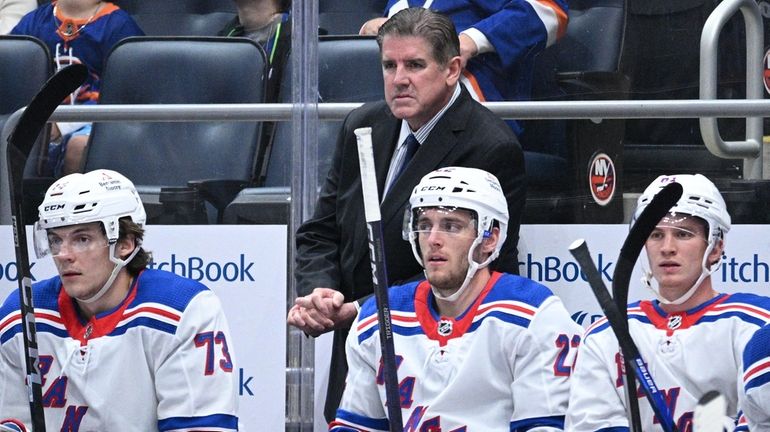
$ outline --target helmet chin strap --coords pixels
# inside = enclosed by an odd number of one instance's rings
[[[115,265],[109,277],[105,283],[96,294],[86,299],[76,299],[80,302],[88,304],[95,302],[108,292],[111,286],[122,268],[133,259],[140,249],[141,244],[137,243],[131,254],[124,260],[122,260],[115,256],[115,249],[116,243],[114,243],[109,246],[109,251],[110,261],[114,263]]]
[[[721,260],[719,260],[713,265],[713,269],[709,269],[707,262],[708,257],[713,249],[714,245],[712,244],[707,247],[702,260],[702,266],[701,274],[691,287],[683,295],[678,298],[673,300],[669,300],[662,296],[660,292],[660,286],[656,283],[652,283],[653,276],[651,271],[643,268],[643,273],[642,280],[643,284],[653,292],[660,303],[668,305],[679,305],[690,299],[694,294],[705,278],[709,276],[721,266]]]
[[[443,296],[436,288],[431,285],[431,289],[435,297],[444,301],[453,302],[458,299],[470,284],[473,277],[478,270],[488,266],[491,261],[496,257],[496,254],[491,254],[483,263],[477,263],[473,258],[473,254],[476,248],[484,238],[483,236],[479,236],[474,241],[474,242],[469,249],[468,256],[468,260],[469,264],[465,279],[459,289],[449,296]]]

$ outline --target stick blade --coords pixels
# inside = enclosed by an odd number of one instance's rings
[[[613,273],[612,293],[614,298],[620,307],[624,307],[627,303],[629,283],[634,266],[649,235],[661,219],[676,203],[682,197],[683,189],[679,183],[674,182],[667,185],[656,194],[635,222],[621,248],[616,267]]]
[[[8,152],[15,151],[20,152],[23,156],[28,156],[41,130],[53,112],[67,96],[79,88],[85,81],[88,75],[87,67],[81,64],[75,64],[63,68],[49,79],[35,96],[23,113],[14,130],[9,137],[9,145]]]

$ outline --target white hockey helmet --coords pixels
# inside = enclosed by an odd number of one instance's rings
[[[134,252],[124,260],[115,256],[115,245],[119,237],[119,218],[128,217],[136,224],[143,228],[146,222],[146,214],[140,198],[133,183],[119,172],[103,169],[99,169],[84,174],[76,173],[62,177],[49,187],[42,203],[38,208],[39,218],[33,231],[35,251],[38,258],[42,258],[50,253],[47,230],[53,228],[97,222],[103,226],[110,250],[110,259],[115,265],[113,273],[101,291],[91,298],[83,301],[94,301],[102,296],[117,275],[118,271],[130,261],[140,249],[141,243],[138,238]]]
[[[661,175],[649,185],[638,199],[636,208],[630,225],[632,226],[656,194],[668,184],[674,182],[679,183],[683,188],[682,196],[671,209],[670,213],[694,216],[703,220],[707,225],[707,240],[708,245],[702,260],[702,271],[701,275],[692,288],[684,295],[678,299],[672,301],[661,296],[658,289],[651,285],[652,274],[646,269],[642,280],[653,290],[660,301],[669,304],[680,304],[689,299],[703,280],[720,266],[721,260],[712,266],[707,261],[709,255],[719,241],[723,241],[725,234],[731,229],[731,218],[727,210],[725,202],[717,187],[707,178],[700,174],[681,174],[679,175]]]
[[[95,222],[102,223],[109,242],[117,241],[119,234],[118,219],[129,216],[136,225],[145,226],[146,214],[140,198],[132,182],[120,173],[104,169],[99,169],[84,174],[78,173],[68,175],[56,181],[47,191],[43,201],[39,208],[39,218],[37,225],[42,229],[46,229]]]
[[[506,239],[509,216],[506,198],[497,177],[483,170],[465,167],[446,167],[434,171],[424,176],[414,189],[407,208],[404,220],[403,238],[411,243],[413,253],[420,265],[424,267],[420,252],[417,232],[415,228],[417,212],[420,208],[435,207],[462,209],[472,212],[476,222],[477,235],[468,253],[469,268],[464,284],[455,294],[445,299],[451,301],[457,298],[467,285],[477,270],[486,266],[497,257]],[[500,227],[499,238],[495,249],[483,263],[476,263],[473,259],[473,252],[483,239],[489,236],[494,226]],[[434,292],[440,298],[445,298]]]

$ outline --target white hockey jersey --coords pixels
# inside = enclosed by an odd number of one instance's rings
[[[735,431],[770,431],[770,326],[765,326],[756,332],[749,341],[743,354],[743,373],[742,390],[739,394],[740,406],[743,414]]]
[[[570,317],[560,300],[545,287],[522,277],[493,272],[492,279],[469,309],[456,319],[439,316],[433,305],[433,295],[427,281],[390,288],[389,293],[404,431],[497,431],[562,430],[567,403],[572,362],[582,329]],[[388,431],[384,384],[375,300],[370,298],[361,309],[347,340],[348,373],[346,387],[336,419],[330,426],[330,431]]]
[[[628,313],[630,333],[658,388],[664,395],[674,422],[680,431],[691,430],[693,411],[699,398],[709,390],[718,390],[727,398],[729,415],[736,417],[738,409],[738,389],[740,381],[743,348],[753,333],[770,319],[770,299],[752,294],[722,294],[699,306],[682,313],[666,314],[656,301],[643,301],[629,305]],[[628,431],[628,426],[621,372],[622,362],[617,340],[606,319],[601,319],[587,329],[578,353],[572,380],[566,426],[569,431]],[[637,389],[642,429],[646,431],[662,430],[645,396]]]
[[[195,430],[226,431],[237,430],[237,379],[229,329],[217,297],[204,285],[168,272],[147,269],[136,278],[127,298],[116,308],[85,321],[77,314],[73,300],[61,288],[59,276],[33,285],[33,293],[43,389],[43,400],[47,431],[188,431]],[[30,415],[25,384],[24,355],[18,292],[13,292],[0,309],[0,417],[12,417],[22,420],[30,431]]]

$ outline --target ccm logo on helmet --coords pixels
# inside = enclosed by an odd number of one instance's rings
[[[428,191],[435,190],[439,191],[444,190],[447,188],[444,186],[425,186],[420,189],[420,191]]]
[[[54,204],[50,205],[46,205],[44,208],[44,211],[51,211],[63,209],[65,206],[65,204]]]

